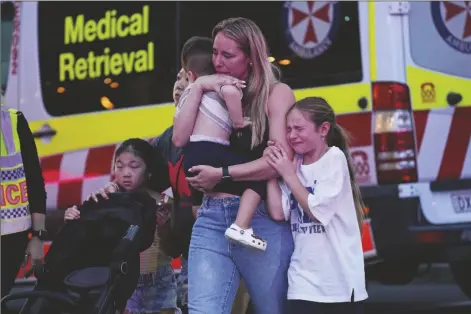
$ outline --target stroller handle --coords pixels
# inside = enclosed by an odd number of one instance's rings
[[[73,307],[77,306],[77,303],[71,298],[63,294],[55,292],[47,291],[24,291],[26,292],[21,292],[8,295],[1,299],[1,303],[22,299],[29,299],[27,300],[33,299],[42,298],[61,302]]]

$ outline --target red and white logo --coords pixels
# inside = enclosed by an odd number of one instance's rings
[[[351,152],[351,157],[356,177],[356,181],[357,180],[359,184],[364,184],[369,183],[371,179],[370,176],[370,168],[368,158],[368,156],[366,152],[362,150],[359,150]]]
[[[326,51],[332,44],[332,37],[337,26],[338,10],[337,2],[319,1],[312,1],[292,2],[285,2],[284,8],[286,33],[290,49],[302,58],[310,59],[320,55]]]
[[[431,2],[431,8],[433,20],[437,30],[442,38],[453,48],[463,53],[471,53],[471,1],[446,1],[442,2]]]

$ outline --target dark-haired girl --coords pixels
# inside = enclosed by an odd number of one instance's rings
[[[152,246],[140,254],[140,278],[136,289],[126,304],[125,313],[155,313],[166,314],[181,313],[176,304],[177,298],[177,286],[175,276],[171,264],[171,258],[164,254],[159,247],[160,240],[157,228]],[[115,154],[113,167],[115,191],[126,191],[145,190],[158,202],[161,195],[149,189],[152,184],[155,174],[153,168],[153,148],[147,141],[135,138],[127,140],[120,145]],[[64,218],[69,221],[81,217],[78,210],[75,206],[66,210]],[[157,211],[157,226],[162,226],[169,218],[169,212],[163,211]]]

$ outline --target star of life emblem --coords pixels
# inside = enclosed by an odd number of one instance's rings
[[[306,59],[312,59],[322,54],[330,48],[338,26],[339,10],[339,4],[334,1],[303,1],[297,2],[287,1],[284,5],[284,15],[286,39],[287,39],[289,48],[300,57]]]
[[[432,19],[439,34],[450,47],[462,53],[471,54],[471,1],[431,1],[431,7]]]

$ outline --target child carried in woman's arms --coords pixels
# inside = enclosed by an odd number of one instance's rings
[[[223,85],[219,93],[213,92],[204,92],[190,140],[184,149],[184,167],[187,177],[192,176],[191,167],[199,165],[209,165],[215,167],[222,167],[223,178],[228,177],[228,166],[245,163],[249,161],[246,157],[235,154],[230,148],[229,138],[233,129],[243,128],[250,125],[250,121],[243,117],[241,100],[243,96],[242,92],[236,85]],[[243,245],[264,251],[267,245],[266,241],[256,236],[250,226],[252,218],[259,203],[266,193],[266,182],[239,182],[235,183],[225,179],[221,184],[215,187],[217,191],[241,196],[240,207],[235,221],[225,232],[226,238]],[[203,37],[192,37],[186,43],[182,51],[183,66],[188,75],[190,84],[181,96],[175,115],[179,115],[191,88],[197,88],[193,84],[198,77],[216,73],[212,63],[212,39]],[[193,206],[201,205],[201,192],[192,188]]]

